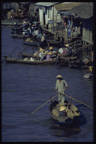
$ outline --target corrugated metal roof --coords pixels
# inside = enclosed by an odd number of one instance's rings
[[[93,2],[83,2],[78,6],[77,6],[72,9],[68,11],[75,14],[77,14],[79,17],[84,18],[89,18],[93,16]]]
[[[66,10],[72,9],[74,7],[80,5],[80,2],[76,2],[66,3],[67,2],[59,4],[58,4],[53,7],[55,7],[57,11]]]
[[[35,5],[47,7],[48,7],[52,6],[59,3],[61,2],[37,2],[39,3],[35,3]]]

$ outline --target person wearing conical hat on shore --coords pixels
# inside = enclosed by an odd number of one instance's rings
[[[67,88],[68,88],[68,84],[67,83],[63,78],[61,75],[57,75],[56,77],[57,79],[55,87],[55,91],[58,91],[58,102],[60,103],[64,103],[65,99],[64,93]]]

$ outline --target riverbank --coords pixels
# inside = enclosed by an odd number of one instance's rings
[[[2,26],[13,26],[14,24],[14,22],[19,23],[17,24],[22,25],[23,24],[23,20],[17,19],[4,19],[6,20],[2,20],[1,23]]]

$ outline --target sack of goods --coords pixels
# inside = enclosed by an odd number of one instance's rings
[[[30,40],[32,39],[28,38],[27,37],[26,42],[30,42]]]
[[[30,61],[34,61],[34,57],[33,59],[31,56]]]
[[[59,116],[59,112],[55,107],[52,111],[52,114],[57,117]]]

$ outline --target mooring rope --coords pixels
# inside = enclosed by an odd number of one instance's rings
[[[15,57],[17,58],[17,56],[26,50],[27,47],[21,48],[21,50],[20,50],[15,54]],[[23,50],[23,51],[22,50]],[[22,52],[21,51],[22,51]]]
[[[13,50],[13,51],[9,53],[10,54],[6,57],[9,57],[18,47],[18,46],[14,49]],[[3,62],[6,58],[5,58],[1,61]]]

